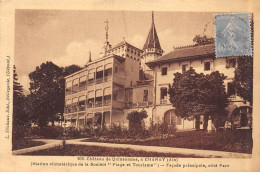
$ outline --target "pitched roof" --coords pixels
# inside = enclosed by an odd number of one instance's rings
[[[110,49],[108,50],[111,50],[123,45],[128,45],[137,49],[141,51],[142,51],[142,50],[125,41],[121,41],[121,42],[117,44]]]
[[[145,43],[143,49],[144,50],[150,48],[156,48],[162,50],[160,44],[158,36],[156,30],[154,22],[153,12],[152,14],[152,24],[149,32]]]
[[[208,44],[210,45],[195,46],[191,46],[185,47],[175,48],[175,50],[169,53],[154,60],[147,63],[145,64],[149,65],[153,65],[153,63],[165,62],[174,61],[182,59],[195,57],[197,56],[210,55],[214,55],[215,53],[215,45],[213,44]]]

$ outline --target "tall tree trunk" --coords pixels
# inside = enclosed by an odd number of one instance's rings
[[[203,130],[206,131],[207,131],[208,123],[209,116],[207,115],[204,116]]]
[[[195,116],[195,127],[196,131],[199,131],[200,129],[200,116]]]

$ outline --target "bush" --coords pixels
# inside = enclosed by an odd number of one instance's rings
[[[66,137],[71,138],[77,138],[81,136],[81,132],[77,129],[74,127],[68,127],[70,128],[66,128]]]
[[[129,113],[128,112],[127,118],[129,121],[129,128],[130,134],[134,136],[138,135],[138,133],[142,132],[146,129],[145,128],[144,124],[143,119],[148,117],[147,112],[144,110],[140,112],[135,110],[133,111]]]
[[[25,137],[29,137],[31,136],[30,133],[31,127],[25,126],[15,126],[17,127],[13,127],[12,132],[12,138],[15,139],[20,139]]]
[[[128,130],[119,125],[112,124],[111,127],[110,129],[109,127],[109,129],[105,127],[100,131],[99,136],[101,136],[111,138],[124,138],[129,136],[129,134]]]
[[[38,137],[40,136],[48,139],[61,138],[63,135],[64,128],[63,128],[59,126],[47,126],[43,127],[32,127],[30,131],[30,135],[33,136],[38,136]]]
[[[158,123],[151,125],[151,127],[149,129],[150,133],[155,136],[156,135],[160,135],[164,134],[173,135],[176,131],[177,130],[175,125],[170,125],[163,123]]]

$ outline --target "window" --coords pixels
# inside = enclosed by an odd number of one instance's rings
[[[228,67],[231,68],[235,68],[236,66],[236,59],[234,58],[230,59],[228,61]]]
[[[182,118],[180,117],[175,116],[177,117],[177,125],[181,125],[182,123]]]
[[[229,82],[228,84],[227,82],[227,92],[229,96],[235,95],[235,87],[233,83]]]
[[[115,66],[114,73],[118,73],[118,68],[119,67]]]
[[[113,94],[113,99],[116,100],[117,100],[117,93],[115,91]]]
[[[186,64],[182,65],[182,73],[186,72],[188,65],[189,64]]]
[[[79,89],[78,90],[79,83],[79,79],[74,79],[72,83],[72,93],[77,93]]]
[[[210,62],[204,62],[204,71],[209,71],[210,69]]]
[[[82,76],[84,77],[80,77],[79,82],[79,90],[81,91],[86,89],[86,76]]]
[[[161,88],[161,97],[160,95],[161,99],[166,99],[167,97],[167,88]]]
[[[72,91],[71,90],[72,85],[72,81],[70,81],[66,83],[66,95],[70,95]]]
[[[161,75],[167,75],[167,67],[163,67],[161,71]]]
[[[144,90],[143,101],[143,102],[147,102],[148,100],[148,90]]]

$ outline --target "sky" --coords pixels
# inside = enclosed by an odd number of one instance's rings
[[[90,11],[52,10],[16,10],[15,19],[15,63],[18,75],[18,81],[23,85],[25,90],[28,90],[30,81],[28,75],[44,62],[51,61],[57,65],[65,67],[74,64],[81,66],[85,65],[89,56],[91,50],[92,60],[97,59],[105,41],[105,20],[109,21],[108,39],[112,46],[118,44],[124,39],[131,44],[142,49],[150,28],[152,19],[152,12],[146,11]],[[192,41],[195,35],[206,35],[210,37],[214,37],[214,13],[182,12],[170,12],[154,11],[154,19],[157,32],[161,46],[165,54],[173,50],[173,47],[177,47],[194,44]]]

